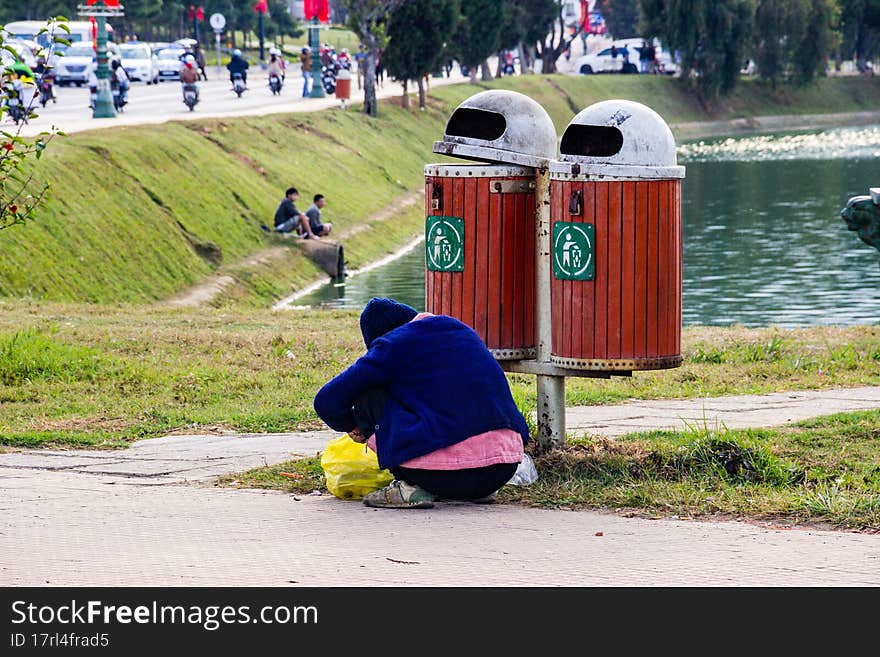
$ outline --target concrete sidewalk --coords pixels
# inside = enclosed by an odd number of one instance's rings
[[[140,442],[122,451],[18,451],[0,455],[0,585],[462,585],[880,585],[880,535],[830,531],[770,529],[747,523],[624,518],[608,513],[543,510],[504,505],[443,504],[429,511],[381,511],[326,496],[295,496],[274,492],[221,489],[205,484],[214,476],[317,452],[335,434],[330,431],[273,435],[174,436]],[[679,426],[694,419],[731,426],[770,426],[836,412],[880,407],[880,387],[691,400],[636,402],[614,406],[568,409],[570,429],[614,436],[631,431]]]

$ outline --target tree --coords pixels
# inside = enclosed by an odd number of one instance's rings
[[[550,30],[551,26],[559,14],[559,9],[556,0],[513,0],[505,5],[504,21],[501,34],[501,48],[506,49],[519,48],[523,70],[527,70],[531,67],[528,59],[529,53],[538,41],[542,41]]]
[[[370,116],[377,116],[376,81],[376,62],[388,42],[387,29],[387,24],[395,10],[402,4],[405,0],[344,0],[343,4],[348,13],[348,24],[358,37],[366,50],[364,80],[364,112]]]
[[[596,8],[602,15],[605,20],[608,32],[615,38],[624,38],[636,35],[639,17],[637,0],[597,0]]]
[[[738,80],[752,34],[755,8],[753,0],[639,0],[640,26],[644,36],[658,36],[670,50],[678,53],[682,79],[696,91],[703,102],[710,102],[732,91]]]
[[[461,8],[459,0],[407,0],[392,16],[388,24],[388,45],[382,55],[382,61],[390,75],[404,82],[403,107],[410,107],[406,81],[417,80],[419,92],[419,105],[422,110],[426,109],[424,75],[440,68],[445,45],[457,29]]]
[[[49,188],[48,183],[36,183],[33,169],[27,169],[27,163],[31,158],[39,159],[51,140],[62,132],[43,132],[32,138],[20,137],[20,126],[14,133],[3,129],[0,139],[0,230],[23,224],[33,217]],[[66,34],[65,18],[49,18],[45,32],[53,43],[70,43],[64,38]],[[2,64],[3,87],[0,91],[0,98],[4,101],[0,107],[0,121],[8,110],[5,99],[16,92],[10,81],[11,68],[16,64],[10,61],[9,66]],[[27,111],[30,111],[35,104],[39,94],[35,94]],[[3,35],[0,31],[0,49],[5,48]]]
[[[476,68],[501,47],[501,30],[504,19],[504,13],[503,4],[497,0],[465,0],[461,6],[462,19],[458,24],[458,28],[453,38],[453,50],[460,63],[468,67],[471,72],[471,80],[475,81]]]
[[[839,0],[840,12],[839,26],[841,39],[838,60],[856,58],[861,69],[866,61],[873,58],[880,50],[880,0]]]
[[[542,73],[548,74],[557,72],[556,62],[580,33],[584,27],[580,21],[570,32],[570,36],[566,38],[566,26],[562,14],[563,1],[555,0],[555,19],[550,23],[549,28],[537,42],[538,55],[542,61]]]
[[[832,27],[838,22],[838,9],[835,0],[758,0],[755,13],[754,54],[759,75],[775,88],[780,81],[786,80],[801,85],[808,84],[826,68],[827,60],[837,43],[837,34]]]

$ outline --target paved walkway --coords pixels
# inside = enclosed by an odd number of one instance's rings
[[[173,436],[139,442],[126,451],[23,451],[0,454],[0,585],[463,585],[880,585],[880,535],[828,531],[771,529],[746,523],[622,518],[609,513],[542,510],[503,505],[444,504],[427,511],[384,511],[322,495],[300,497],[274,492],[218,489],[208,483],[214,476],[321,450],[332,431],[268,435]],[[616,436],[629,431],[675,426],[700,418],[733,426],[769,426],[834,412],[880,407],[880,388],[851,389],[695,400],[637,402],[615,406],[568,409],[570,428]]]

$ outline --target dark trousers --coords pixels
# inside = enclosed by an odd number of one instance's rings
[[[482,498],[496,491],[512,478],[519,464],[496,464],[479,468],[452,470],[431,470],[401,467],[391,468],[392,476],[411,485],[420,487],[438,497],[447,499],[464,500]],[[368,437],[374,433],[383,414],[387,398],[387,392],[382,389],[376,389],[368,392],[356,401],[353,408],[354,417],[358,428],[364,436]]]

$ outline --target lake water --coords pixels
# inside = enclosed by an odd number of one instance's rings
[[[872,323],[880,322],[880,253],[849,232],[838,214],[850,196],[867,193],[869,186],[880,187],[880,127],[864,127],[805,134],[761,136],[685,143],[679,146],[679,162],[688,167],[683,185],[683,323],[721,326],[739,323],[747,326],[774,325],[786,327]],[[373,296],[390,296],[420,309],[424,308],[424,250],[421,244],[406,255],[378,269],[329,284],[294,302],[298,305],[361,308]]]

